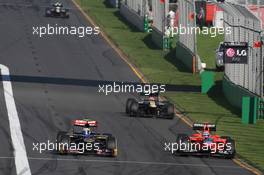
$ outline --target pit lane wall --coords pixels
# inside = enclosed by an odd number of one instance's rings
[[[160,30],[155,27],[152,27],[152,33],[151,35],[153,43],[160,48],[163,48],[163,34]]]
[[[235,84],[231,81],[229,79],[227,76],[224,76],[223,80],[222,85],[223,92],[226,98],[230,104],[237,108],[242,109],[242,99],[244,96],[253,97],[258,96],[256,95],[244,88]]]
[[[132,2],[134,0],[130,1],[132,0],[128,1],[122,1],[120,5],[120,12],[123,17],[130,23],[136,27],[141,31],[143,32],[144,30],[144,14],[142,10],[143,10],[143,5],[141,4],[136,4],[135,5],[136,1]]]
[[[176,51],[176,59],[180,60],[188,69],[191,72],[195,72],[195,56],[192,51],[183,44],[181,42],[177,42]]]

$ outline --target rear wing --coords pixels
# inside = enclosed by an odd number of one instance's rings
[[[92,120],[86,121],[88,120],[73,120],[73,125],[78,126],[94,127],[97,127],[98,124],[97,121]]]
[[[208,131],[216,131],[216,125],[215,124],[203,123],[194,123],[193,126],[193,130]]]
[[[158,97],[159,96],[159,92],[154,92],[156,93],[153,92],[149,93],[145,92],[141,92],[140,95],[141,96],[143,96],[152,97],[150,96],[154,97]],[[147,96],[147,94],[148,94],[148,95]]]

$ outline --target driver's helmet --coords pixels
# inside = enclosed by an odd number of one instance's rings
[[[89,137],[91,135],[91,131],[90,128],[84,127],[83,129],[83,133],[84,137]]]
[[[151,108],[156,108],[157,107],[155,97],[151,97],[153,96],[149,97],[149,104]]]
[[[203,133],[203,137],[206,139],[208,139],[210,135],[208,131],[204,131]]]
[[[150,96],[149,99],[151,101],[155,101],[155,98],[152,96]]]

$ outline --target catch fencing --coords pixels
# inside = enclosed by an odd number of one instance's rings
[[[153,27],[157,30],[162,33],[164,33],[166,19],[166,15],[165,15],[168,10],[168,0],[164,0],[166,1],[164,3],[160,3],[160,1],[156,0],[152,0],[152,5],[153,21]]]
[[[186,29],[188,28],[190,29],[195,27],[196,26],[195,13],[195,8],[194,3],[190,0],[181,0],[183,1],[179,1],[179,9],[180,13],[179,20],[179,27],[182,27]],[[192,53],[195,53],[196,51],[196,37],[195,32],[185,32],[179,35],[179,42],[189,49]]]
[[[137,27],[140,31],[144,31],[144,22],[145,16],[149,14],[149,9],[150,7],[149,0],[123,0],[121,3],[120,8],[120,12],[122,16],[132,24]]]
[[[177,16],[176,17],[176,12],[178,8],[178,3],[171,2],[168,0],[164,0],[164,2],[162,3],[158,0],[152,0],[151,7],[152,7],[153,19],[153,25],[158,31],[163,33],[165,32],[165,28],[170,25],[171,22],[169,21],[173,20],[172,21],[176,20]],[[175,14],[172,20],[171,18],[170,20],[169,14],[170,11],[173,11]]]
[[[140,16],[144,16],[146,12],[146,6],[147,2],[146,1],[148,0],[124,0],[123,3],[125,5],[131,10],[132,10],[138,14]]]
[[[264,1],[262,0],[225,0],[228,2],[242,6],[246,7],[249,10],[257,17],[261,20],[262,26],[263,29],[264,27]]]
[[[151,13],[152,11],[153,23],[152,28],[153,30],[152,35],[152,39],[155,44],[161,48],[165,49],[169,49],[171,47],[170,45],[172,41],[170,40],[172,39],[167,40],[170,36],[172,38],[171,28],[172,28],[177,25],[178,21],[178,14],[177,16],[178,5],[179,4],[174,1],[170,0],[165,0],[162,2],[158,0],[152,0]]]
[[[160,3],[160,1],[154,0],[152,0],[152,12],[153,18],[152,35],[152,40],[158,47],[163,48],[163,37],[164,39],[166,17],[165,12],[168,11],[168,0],[165,0],[164,3]]]
[[[195,30],[196,26],[196,18],[195,5],[195,1],[193,0],[180,0],[178,4],[179,15],[178,30],[178,38],[176,50],[176,55],[177,59],[181,60],[192,72],[198,72],[201,68],[201,62],[199,57],[197,53],[196,34]],[[181,32],[180,29],[184,29]]]
[[[155,44],[161,48],[164,48],[164,36],[166,32],[166,27],[170,24],[174,24],[175,17],[171,18],[169,18],[169,13],[171,10],[175,13],[177,9],[177,4],[175,1],[171,0],[164,0],[164,3],[159,0],[123,0],[121,3],[120,12],[122,16],[126,18],[126,20],[133,24],[135,26],[141,31],[143,31],[147,32],[152,31],[152,39]],[[176,15],[171,15],[174,16]]]
[[[225,33],[225,42],[237,42],[239,43],[244,42],[248,43],[248,64],[225,64],[225,75],[228,79],[230,81],[236,85],[244,88],[254,94],[259,96],[263,96],[263,56],[262,58],[263,48],[255,48],[255,42],[261,41],[261,35],[262,29],[260,20],[254,15],[245,7],[240,5],[230,5],[225,7],[227,10],[229,7],[229,10],[224,12],[224,24],[225,28],[230,27],[232,32],[229,34]]]

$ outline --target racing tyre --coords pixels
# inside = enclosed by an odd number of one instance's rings
[[[63,18],[69,18],[69,14],[65,12],[65,13],[62,14]]]
[[[186,134],[178,134],[176,142],[178,146],[178,148],[175,153],[176,153],[176,155],[182,156],[186,156],[188,153],[187,146],[190,142],[189,140],[189,136]],[[183,146],[186,145],[186,147]]]
[[[112,155],[110,156],[115,157],[117,156],[117,139],[116,141],[115,137],[109,137],[107,143],[107,149],[113,150],[112,151]]]
[[[133,101],[130,106],[130,116],[138,116],[139,114],[139,104],[135,101]]]
[[[174,105],[170,103],[167,105],[167,118],[169,119],[173,119],[175,114],[174,113]]]
[[[45,11],[45,15],[46,17],[50,17],[51,16],[51,12],[49,8],[48,7]]]
[[[62,137],[68,133],[64,131],[59,131],[56,138],[57,142],[57,143],[61,141]]]
[[[134,103],[135,99],[129,98],[128,100],[127,98],[126,105],[126,114],[130,114],[130,107],[133,101]]]
[[[224,155],[224,158],[228,159],[232,159],[234,158],[236,153],[235,142],[231,137],[227,136],[223,136],[220,138],[222,138],[227,140],[226,145],[228,144],[230,146],[225,146],[225,151],[229,152],[228,153],[228,155]]]
[[[61,154],[66,154],[68,151],[68,149],[70,145],[70,138],[67,134],[67,132],[59,132],[57,136],[57,152]]]

